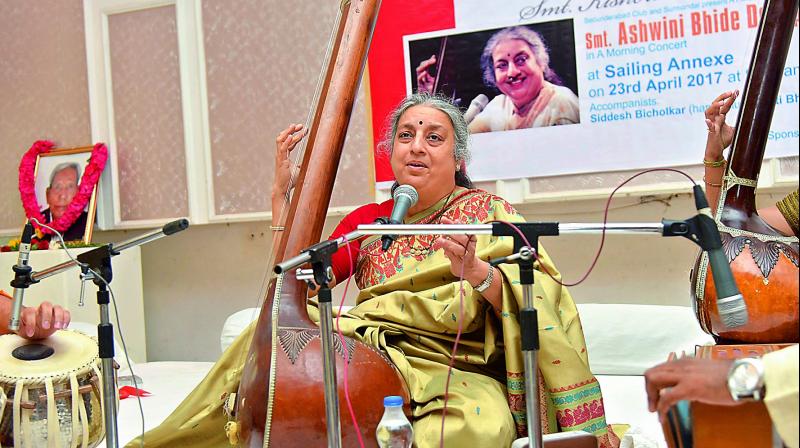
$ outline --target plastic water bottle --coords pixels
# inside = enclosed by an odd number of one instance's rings
[[[399,396],[388,396],[384,398],[384,413],[376,429],[376,436],[379,447],[384,448],[411,448],[414,439],[412,425],[405,415],[402,408],[403,404],[403,399]]]

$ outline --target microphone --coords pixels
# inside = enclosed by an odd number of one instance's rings
[[[418,200],[418,194],[415,188],[409,185],[401,185],[394,190],[393,194],[394,204],[389,221],[390,224],[402,224],[408,210],[416,204]],[[382,250],[386,251],[395,239],[397,235],[384,235],[381,237],[382,243]]]
[[[468,108],[464,114],[465,121],[468,124],[484,109],[489,102],[489,100],[487,96],[483,94],[480,94],[472,100]]]
[[[24,290],[29,286],[25,279],[31,272],[31,268],[28,263],[33,232],[33,226],[28,222],[24,227],[19,246],[17,265],[11,267],[15,273],[15,278],[10,282],[13,288],[13,299],[12,312],[9,324],[9,329],[16,332],[20,327],[20,316],[23,302]]]
[[[748,316],[746,304],[734,280],[727,257],[723,252],[721,238],[716,223],[713,219],[704,193],[700,185],[694,185],[695,202],[698,212],[697,219],[700,235],[700,246],[707,251],[717,294],[717,306],[720,317],[724,325],[729,328],[735,328],[745,325],[748,321]]]

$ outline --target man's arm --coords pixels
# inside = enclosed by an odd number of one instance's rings
[[[800,441],[798,420],[799,416],[800,386],[799,374],[800,352],[797,344],[785,349],[769,353],[763,356],[766,393],[764,401],[774,425],[786,445],[790,447],[800,447]]]

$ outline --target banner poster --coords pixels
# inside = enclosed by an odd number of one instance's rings
[[[393,179],[386,151],[380,149],[391,108],[407,94],[422,88],[453,98],[471,119],[472,162],[467,170],[474,181],[508,179],[700,164],[707,134],[703,111],[721,93],[737,89],[743,92],[763,4],[750,0],[417,0],[384,0],[375,31],[369,59],[370,98],[375,152],[376,181],[379,189],[389,188]],[[798,155],[798,43],[796,22],[768,140],[766,158]],[[727,119],[734,124],[740,104],[738,99]]]

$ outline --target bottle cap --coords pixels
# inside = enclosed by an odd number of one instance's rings
[[[384,399],[384,406],[401,406],[403,405],[403,401],[402,397],[398,396],[386,396]]]

